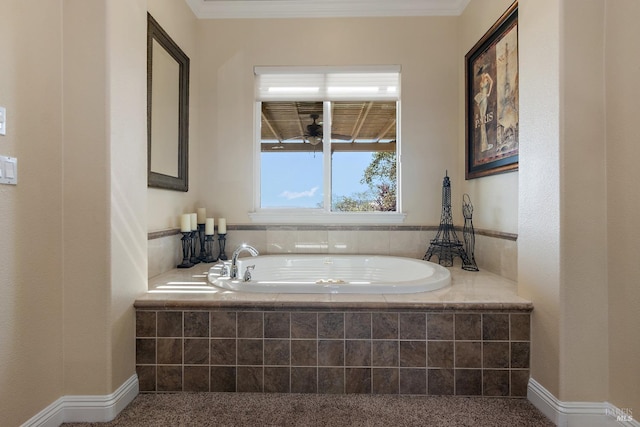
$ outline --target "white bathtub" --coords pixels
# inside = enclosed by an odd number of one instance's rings
[[[399,257],[371,255],[312,255],[288,254],[238,258],[238,279],[231,280],[227,277],[221,277],[222,263],[217,264],[210,268],[208,275],[209,282],[218,287],[229,290],[243,292],[280,293],[322,293],[393,294],[426,292],[449,286],[451,281],[449,270],[437,264],[416,259]],[[248,266],[254,266],[250,281],[246,282],[242,280]]]

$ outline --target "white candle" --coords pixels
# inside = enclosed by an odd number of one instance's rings
[[[191,221],[190,219],[191,231],[196,231],[197,229],[197,214],[195,213],[191,213],[190,215]]]
[[[181,217],[181,232],[190,232],[191,230],[191,223],[190,214],[182,214]]]
[[[206,218],[206,208],[202,207],[201,208],[197,208],[197,224],[205,224]]]
[[[214,235],[214,218],[206,218],[205,229],[205,235]]]
[[[218,234],[226,234],[226,219],[224,218],[220,218],[218,222]]]

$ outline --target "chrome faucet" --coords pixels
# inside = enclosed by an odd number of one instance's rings
[[[231,264],[230,277],[232,280],[238,277],[237,261],[239,254],[245,251],[249,252],[253,257],[258,256],[259,254],[258,250],[251,246],[243,243],[233,252]]]

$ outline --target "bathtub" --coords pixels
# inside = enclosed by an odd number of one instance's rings
[[[239,280],[221,276],[224,263],[218,263],[209,269],[208,280],[214,286],[228,290],[241,292],[331,294],[337,293],[366,294],[401,294],[433,291],[450,285],[451,280],[449,270],[435,263],[410,258],[372,255],[339,255],[287,254],[239,258],[237,263]],[[242,279],[248,266],[254,266],[251,272],[251,280],[246,282]]]

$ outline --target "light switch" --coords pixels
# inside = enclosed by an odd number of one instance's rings
[[[17,177],[18,173],[17,166],[17,158],[10,157],[4,156],[0,156],[0,184],[4,184],[17,185]]]
[[[6,135],[6,108],[4,107],[0,107],[0,135]]]

